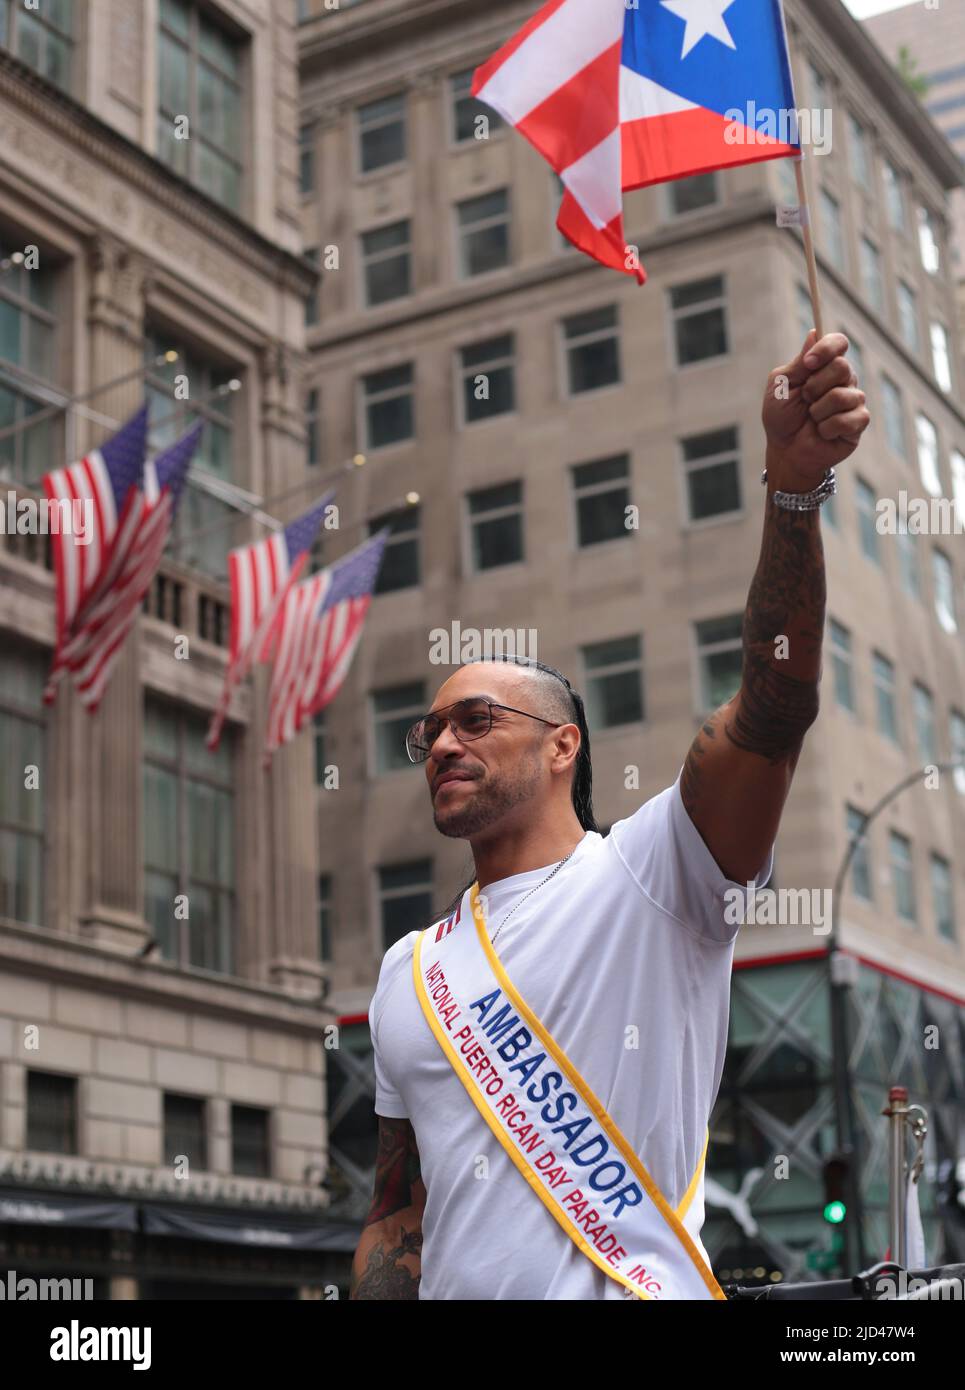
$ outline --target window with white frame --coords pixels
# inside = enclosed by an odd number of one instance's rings
[[[725,355],[728,350],[728,340],[725,289],[723,276],[715,276],[675,287],[670,290],[670,301],[677,365],[682,366]]]
[[[883,374],[881,379],[883,414],[885,437],[890,448],[902,459],[907,459],[907,434],[903,403],[900,389],[888,376]]]
[[[943,325],[937,322],[932,322],[930,326],[930,336],[934,374],[940,389],[947,393],[951,392],[953,386],[948,336],[947,331]]]
[[[374,591],[375,595],[418,586],[420,582],[420,506],[413,505],[371,520],[368,527],[370,536],[374,535],[386,526],[390,526]]]
[[[403,364],[398,366],[369,374],[362,378],[362,398],[366,447],[370,449],[386,446],[410,440],[414,434],[414,374],[412,364]]]
[[[719,200],[718,178],[716,173],[712,172],[672,181],[666,186],[669,209],[672,215],[679,216],[715,205]]]
[[[738,432],[734,426],[683,439],[681,443],[687,502],[687,513],[689,521],[699,521],[732,515],[740,511],[742,504],[739,469]]]
[[[377,775],[411,766],[405,747],[405,737],[410,726],[425,713],[425,684],[421,680],[375,691],[371,694],[373,727],[374,770]]]
[[[899,531],[896,538],[898,553],[899,571],[902,587],[909,597],[920,600],[922,596],[922,589],[918,537],[907,531]]]
[[[917,920],[916,899],[911,842],[908,838],[893,830],[889,834],[890,865],[895,909],[898,916],[909,923],[915,924]]]
[[[45,925],[45,884],[44,861],[47,798],[41,790],[31,789],[24,769],[37,767],[40,787],[46,787],[47,720],[42,698],[45,681],[45,655],[40,650],[14,645],[5,633],[3,658],[0,662],[0,866],[0,918],[36,926]]]
[[[627,509],[630,503],[630,459],[626,454],[576,465],[572,469],[573,492],[576,510],[577,545],[582,548],[617,539],[628,539],[631,534],[626,525]]]
[[[485,140],[503,127],[503,121],[497,113],[470,95],[474,69],[469,68],[450,76],[450,94],[453,143],[459,144]]]
[[[916,415],[916,429],[917,447],[920,475],[926,489],[932,496],[939,497],[943,494],[939,466],[939,452],[937,431],[931,421],[919,411]]]
[[[866,237],[862,237],[859,242],[862,285],[866,296],[873,308],[881,315],[884,311],[884,284],[879,249]]]
[[[430,924],[433,912],[433,893],[432,860],[422,859],[400,864],[379,867],[378,874],[379,907],[383,948],[387,950],[410,932]]]
[[[904,280],[899,280],[897,287],[897,299],[899,327],[902,338],[909,349],[917,354],[921,347],[917,298],[911,287]]]
[[[957,764],[953,774],[954,783],[956,790],[960,795],[965,796],[965,714],[958,710],[954,709],[950,711],[949,724],[951,755],[952,762]]]
[[[500,189],[460,202],[456,207],[458,239],[458,270],[461,278],[471,278],[510,265],[510,227],[509,196],[506,189]]]
[[[883,174],[885,186],[887,214],[890,227],[897,232],[904,235],[907,231],[907,218],[903,178],[892,163],[886,161],[883,166]]]
[[[958,632],[954,576],[952,561],[944,551],[936,548],[932,551],[934,597],[936,614],[940,624],[945,632],[952,634]]]
[[[930,856],[930,870],[933,912],[936,929],[939,935],[952,942],[956,937],[953,882],[950,863],[943,857],[933,852]]]
[[[965,520],[965,455],[960,450],[953,448],[950,453],[950,467],[954,501],[959,516]]]
[[[515,410],[515,344],[513,334],[505,334],[462,347],[459,351],[460,396],[463,422],[469,424],[509,413]]]
[[[30,417],[41,413],[50,403],[49,387],[57,385],[59,323],[56,270],[45,251],[41,250],[39,264],[33,269],[12,262],[0,275],[0,430],[0,476],[21,481],[39,489],[42,476],[52,468],[52,461],[63,449],[64,430],[62,414],[55,412],[30,425]],[[6,237],[0,243],[0,260],[9,257],[15,249]]]
[[[912,684],[912,704],[917,752],[922,764],[929,765],[937,763],[937,746],[934,699],[931,693],[924,685],[917,681]]]
[[[581,650],[585,675],[586,710],[590,730],[598,730],[642,722],[645,717],[643,685],[642,639],[638,634],[584,646]]]
[[[360,237],[366,307],[375,307],[411,294],[411,224],[407,218],[392,224],[364,232]]]
[[[835,697],[838,705],[852,713],[856,713],[856,706],[852,650],[852,639],[850,631],[832,618],[829,622],[831,642],[831,659]]]
[[[571,316],[562,321],[562,330],[567,376],[566,380],[568,393],[574,395],[619,383],[621,379],[621,367],[617,310],[615,306],[607,306]]]
[[[837,199],[823,187],[820,196],[821,220],[825,247],[832,262],[838,269],[846,269],[846,255],[840,205]]]
[[[871,158],[868,135],[865,127],[848,111],[848,141],[851,173],[856,183],[867,191],[871,186]]]
[[[520,562],[524,559],[523,508],[523,483],[517,480],[467,493],[470,547],[470,563],[472,572],[478,573]]]
[[[855,484],[856,507],[859,521],[859,531],[862,553],[875,564],[881,565],[879,538],[876,526],[876,499],[874,491],[868,483],[859,477]]]
[[[877,730],[894,743],[899,743],[896,690],[895,668],[893,663],[877,651],[872,654],[872,669],[876,711]]]
[[[36,72],[68,93],[72,87],[72,70],[75,39],[74,18],[78,8],[74,0],[45,0],[41,3],[24,4],[22,0],[3,0],[0,4],[0,47],[5,47]]]
[[[873,901],[873,882],[869,842],[866,833],[857,841],[851,862],[851,888],[856,897],[868,902]],[[864,813],[849,805],[846,809],[846,824],[849,840],[854,841],[864,830],[867,818]]]
[[[742,670],[742,636],[743,618],[740,613],[719,618],[700,621],[694,625],[697,651],[701,709],[705,711],[715,710],[730,700],[740,687]]]
[[[358,153],[359,169],[362,174],[403,162],[406,157],[406,117],[404,93],[396,93],[361,106],[357,110]]]
[[[939,273],[941,262],[939,245],[935,232],[933,216],[926,208],[919,206],[917,211],[919,235],[919,247],[922,264],[926,272],[933,275]]]
[[[244,43],[215,20],[207,7],[196,0],[159,0],[157,154],[159,159],[219,202],[236,211],[240,210],[244,162],[243,153],[245,145],[243,75]]]

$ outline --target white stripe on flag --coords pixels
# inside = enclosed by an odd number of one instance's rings
[[[600,230],[622,213],[622,193],[621,189],[622,157],[621,131],[618,126],[602,141],[573,164],[562,171],[560,177],[595,227]]]

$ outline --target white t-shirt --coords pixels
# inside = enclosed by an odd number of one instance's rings
[[[736,912],[725,913],[724,891],[739,887],[722,874],[683,806],[678,781],[612,827],[608,837],[588,832],[567,864],[509,918],[495,948],[514,986],[562,1047],[633,1147],[672,1207],[682,1202],[700,1159],[725,1055]],[[429,1028],[415,993],[411,962],[417,932],[411,932],[386,951],[369,1013],[375,1060],[377,1114],[409,1118],[415,1132],[426,1191],[420,1293],[421,1299],[613,1299],[625,1293],[578,1249],[529,1187],[488,1128]],[[492,936],[514,904],[548,874],[549,864],[487,885],[487,926]],[[695,1238],[703,1219],[702,1180],[685,1224]],[[472,930],[472,918],[464,909],[458,930]],[[770,878],[772,854],[758,885]]]

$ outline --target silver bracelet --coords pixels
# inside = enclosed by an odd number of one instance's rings
[[[807,493],[792,493],[777,490],[772,494],[775,505],[785,510],[804,512],[816,510],[831,497],[835,495],[837,490],[835,471],[831,467],[818,487]],[[761,483],[766,486],[768,474],[765,468],[762,473]]]

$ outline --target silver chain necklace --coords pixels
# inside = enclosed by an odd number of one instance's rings
[[[491,944],[494,944],[499,934],[513,913],[531,896],[547,883],[568,861],[582,842],[582,839],[568,855],[558,862],[546,877],[519,900],[502,921],[491,938]]]

